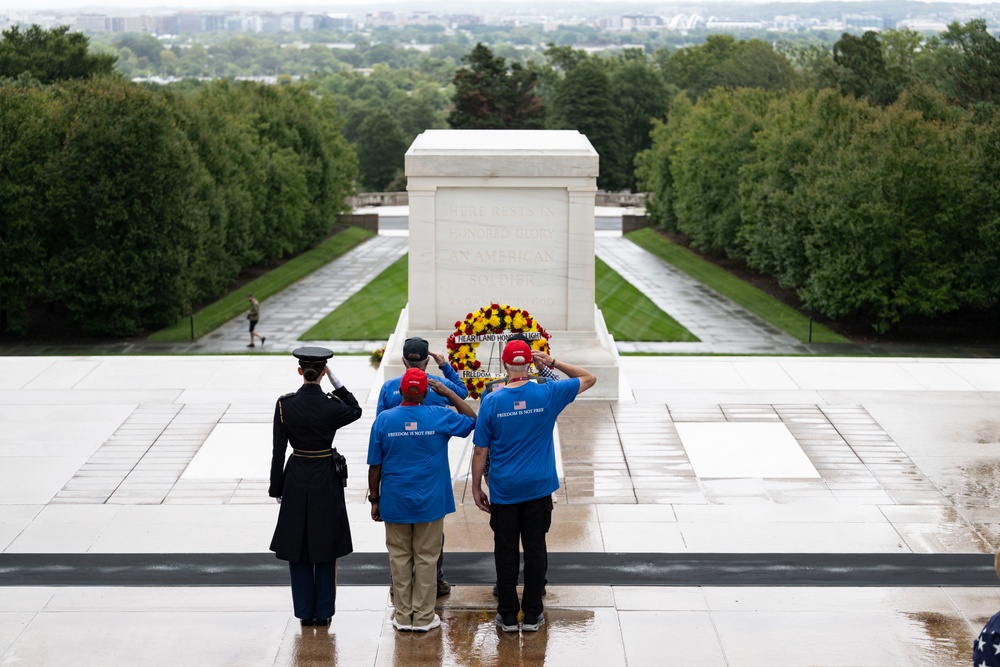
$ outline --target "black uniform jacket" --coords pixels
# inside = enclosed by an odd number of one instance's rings
[[[337,429],[358,419],[363,413],[354,396],[344,386],[327,396],[317,384],[304,384],[296,393],[283,396],[276,404],[273,427],[273,449],[270,477],[269,496],[282,498],[277,523],[270,548],[281,560],[312,563],[329,562],[351,553],[353,549],[342,481],[334,472],[332,456],[310,458],[292,453],[285,466],[286,445],[290,443],[294,451],[328,454]]]

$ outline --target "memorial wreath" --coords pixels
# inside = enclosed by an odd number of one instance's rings
[[[531,349],[547,353],[549,349],[548,340],[550,336],[534,319],[528,312],[505,304],[494,303],[468,314],[465,320],[455,322],[455,332],[448,337],[447,346],[450,363],[463,379],[472,398],[479,398],[488,383],[502,376],[493,376],[487,372],[481,371],[481,363],[476,357],[477,349],[482,342],[506,342],[507,337],[516,333],[524,333],[529,338]]]

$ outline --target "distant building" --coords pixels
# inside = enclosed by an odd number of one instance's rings
[[[204,30],[202,15],[191,13],[183,13],[177,15],[178,33],[188,33],[203,32]]]
[[[173,35],[179,34],[180,30],[178,18],[175,14],[170,16],[158,16],[155,20],[155,31],[157,34],[164,35],[166,34]]]
[[[662,18],[658,16],[644,15],[623,15],[621,18],[621,30],[645,30],[658,28],[663,26],[664,22]]]
[[[350,30],[354,28],[355,24],[353,18],[349,15],[345,13],[330,13],[317,17],[317,29],[326,30]]]
[[[899,29],[906,29],[925,34],[938,34],[947,31],[948,26],[947,22],[928,19],[904,19],[899,21],[897,25]]]
[[[74,23],[75,29],[82,32],[106,32],[111,30],[111,22],[110,18],[104,15],[85,15],[77,16]]]
[[[760,21],[750,21],[720,20],[713,17],[705,23],[705,29],[723,32],[746,30],[760,30],[764,28],[764,23]]]
[[[843,16],[843,22],[846,27],[851,28],[877,31],[886,28],[883,17],[870,14],[847,14]]]

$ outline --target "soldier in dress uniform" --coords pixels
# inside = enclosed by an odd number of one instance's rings
[[[270,548],[278,558],[289,562],[294,611],[303,626],[328,626],[335,610],[336,559],[353,552],[353,547],[344,494],[347,478],[346,461],[331,444],[338,429],[357,420],[363,414],[356,399],[330,370],[327,363],[333,352],[323,347],[301,347],[292,352],[299,361],[299,373],[303,378],[303,386],[296,392],[284,395],[276,403],[273,422],[273,449],[268,494],[280,503],[279,515]],[[326,394],[319,385],[324,375],[333,383],[334,391]],[[286,446],[292,446],[291,455],[285,465]]]

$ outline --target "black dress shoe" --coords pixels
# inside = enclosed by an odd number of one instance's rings
[[[332,621],[329,617],[325,619],[313,619],[313,625],[323,627],[328,627]]]
[[[315,619],[309,618],[311,619],[300,619],[301,626],[305,627],[308,626],[312,626],[316,624],[316,623]]]

